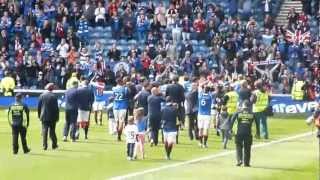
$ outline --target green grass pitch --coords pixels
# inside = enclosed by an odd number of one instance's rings
[[[91,125],[89,133],[89,140],[85,141],[81,135],[79,142],[62,142],[62,129],[64,122],[64,113],[61,113],[60,120],[57,126],[57,132],[59,149],[54,151],[50,149],[47,151],[43,151],[41,145],[40,123],[33,111],[31,115],[31,123],[28,132],[27,138],[29,146],[32,150],[30,154],[24,155],[21,150],[17,156],[12,155],[11,142],[11,130],[9,127],[5,111],[0,114],[0,180],[36,180],[40,179],[53,180],[101,180],[158,167],[181,162],[218,153],[223,152],[220,138],[215,135],[213,130],[210,131],[209,144],[209,149],[200,149],[197,142],[188,139],[186,130],[182,131],[180,142],[173,150],[172,159],[171,161],[164,160],[164,153],[163,146],[155,147],[150,147],[146,144],[146,160],[127,161],[126,159],[124,142],[115,142],[116,137],[111,136],[107,133],[106,120],[103,126]],[[251,168],[235,167],[235,156],[234,154],[181,166],[136,177],[132,179],[219,179],[226,180],[230,179],[245,180],[271,180],[275,179],[288,180],[310,180],[318,178],[318,142],[314,135],[283,142],[260,148],[254,149],[252,153],[252,157]],[[312,129],[306,126],[303,118],[295,117],[279,117],[269,119],[270,140],[266,141],[262,140],[256,141],[254,143],[260,143],[267,142],[283,138],[310,131]],[[234,141],[229,141],[229,151],[234,149]]]

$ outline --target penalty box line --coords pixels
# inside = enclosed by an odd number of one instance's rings
[[[109,179],[114,180],[120,180],[127,179],[143,175],[155,172],[161,171],[166,169],[173,168],[185,165],[208,160],[217,158],[233,154],[235,153],[235,150],[231,150],[233,151],[229,151],[211,155],[181,162],[162,166],[141,171],[136,172],[118,176],[116,176]],[[308,132],[306,133],[298,134],[296,135],[280,139],[264,143],[261,143],[253,145],[252,148],[253,149],[264,147],[288,141],[304,137],[309,136],[313,133],[312,132]]]

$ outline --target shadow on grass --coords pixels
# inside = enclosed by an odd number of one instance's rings
[[[261,166],[251,166],[251,168],[260,169],[268,170],[281,171],[290,171],[299,172],[302,170],[298,169],[290,168],[279,167],[275,167]]]
[[[32,153],[27,154],[31,156],[43,157],[56,158],[60,158],[64,159],[68,157],[69,156],[65,156],[60,154],[52,154],[40,153],[36,153],[32,152]]]

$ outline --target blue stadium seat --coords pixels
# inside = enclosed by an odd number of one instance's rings
[[[198,45],[198,41],[196,40],[191,40],[191,44],[197,46]]]

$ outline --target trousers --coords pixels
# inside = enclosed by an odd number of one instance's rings
[[[42,125],[42,130],[43,144],[43,148],[46,149],[47,149],[48,145],[48,133],[50,136],[50,138],[52,142],[52,148],[54,149],[58,147],[57,142],[57,138],[55,130],[56,124],[55,122],[43,122]]]
[[[18,153],[19,147],[19,145],[18,140],[20,135],[22,147],[24,152],[27,152],[29,149],[27,145],[26,137],[27,129],[25,127],[21,126],[12,126],[12,138],[13,152],[14,154]]]
[[[198,138],[199,132],[197,124],[198,124],[197,115],[197,113],[192,113],[187,115],[189,120],[189,137],[192,141],[194,138],[194,136],[197,140]]]
[[[251,151],[252,139],[252,135],[239,135],[237,134],[235,138],[236,150],[236,154],[238,163],[243,162],[244,162],[244,165],[250,165]]]
[[[75,140],[75,136],[77,128],[77,122],[78,110],[76,109],[72,110],[66,110],[66,117],[65,121],[66,120],[64,128],[63,134],[66,138],[68,135],[70,130],[70,136],[72,140]]]

